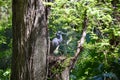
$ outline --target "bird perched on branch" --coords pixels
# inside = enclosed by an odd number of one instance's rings
[[[63,35],[64,34],[66,34],[60,31],[59,30],[56,34],[56,35],[55,39],[54,37],[50,44],[50,54],[53,54],[56,49],[57,48],[58,48],[60,44],[63,40],[62,34]]]

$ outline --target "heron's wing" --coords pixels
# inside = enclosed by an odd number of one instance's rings
[[[55,40],[57,39],[53,39],[50,43],[50,54],[53,54],[54,50],[57,48],[58,44],[59,43]]]

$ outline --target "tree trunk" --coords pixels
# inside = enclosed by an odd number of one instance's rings
[[[47,64],[46,63],[46,55],[48,51],[47,52],[48,47],[47,32],[47,25],[45,8],[43,4],[43,0],[13,0],[12,6],[13,16],[12,22],[13,26],[13,46],[12,63],[12,67],[11,80],[46,80],[46,68]]]

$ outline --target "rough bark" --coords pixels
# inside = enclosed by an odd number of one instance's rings
[[[13,46],[12,63],[12,67],[11,80],[46,80],[46,57],[48,44],[47,35],[47,23],[46,19],[45,8],[42,2],[44,1],[42,0],[13,0],[12,6],[13,16],[12,22],[13,26]]]

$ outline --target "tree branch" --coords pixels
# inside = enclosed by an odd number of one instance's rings
[[[87,31],[86,33],[87,29],[88,20],[87,17],[87,13],[86,15],[87,11],[86,13],[87,10],[86,10],[84,15],[83,28],[82,35],[79,41],[78,40],[78,44],[76,52],[70,63],[69,67],[70,71],[74,66],[76,62],[78,57],[80,54],[80,53],[82,50],[85,39],[86,35]]]

